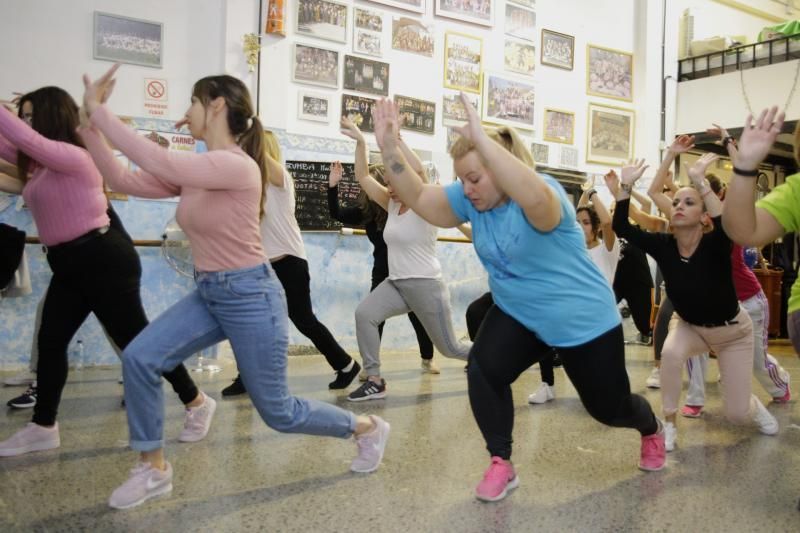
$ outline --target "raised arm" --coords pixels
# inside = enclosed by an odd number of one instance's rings
[[[616,194],[617,203],[613,217],[612,227],[618,236],[627,240],[647,253],[654,251],[657,247],[658,238],[660,234],[647,232],[633,226],[629,222],[630,191],[647,167],[643,159],[634,161],[621,169],[620,185]]]
[[[375,135],[382,154],[387,178],[400,200],[430,224],[441,227],[454,227],[463,222],[454,212],[447,198],[444,188],[438,185],[424,184],[419,174],[415,172],[405,158],[398,144],[399,119],[396,105],[391,101],[382,99],[374,105]]]
[[[784,112],[778,113],[777,106],[762,111],[754,124],[752,115],[748,116],[739,142],[738,151],[733,159],[734,169],[733,175],[727,189],[722,221],[726,232],[733,241],[744,246],[764,246],[784,234],[787,229],[767,210],[755,206],[756,194],[756,178],[759,165],[766,156],[782,128],[785,116]],[[791,209],[798,210],[795,204]]]
[[[372,177],[369,172],[368,155],[368,150],[365,138],[359,128],[349,119],[343,116],[340,120],[340,131],[345,135],[356,141],[355,162],[354,170],[357,181],[369,198],[377,203],[386,210],[388,208],[389,194],[387,188]]]
[[[644,212],[638,208],[631,202],[629,205],[629,217],[641,227],[650,232],[664,232],[668,226],[668,221],[660,217],[649,214]],[[616,198],[619,191],[619,177],[612,168],[604,177],[607,186],[613,197]]]
[[[280,188],[283,188],[285,183],[284,176],[284,167],[279,161],[275,160],[272,156],[265,152],[265,159],[267,170],[267,176],[270,185]]]
[[[612,251],[616,238],[616,236],[612,226],[612,219],[608,210],[598,195],[596,190],[592,189],[589,192],[588,197],[591,202],[600,221],[600,226],[602,230],[603,240],[608,251]]]
[[[664,192],[664,187],[677,190],[672,178],[672,174],[671,169],[677,156],[688,151],[694,147],[694,136],[681,135],[673,141],[659,167],[653,180],[652,181],[648,190],[648,196],[653,200],[660,211],[669,217],[671,212],[672,201]]]
[[[334,161],[330,167],[328,187],[327,194],[329,213],[333,219],[346,224],[355,225],[362,225],[365,216],[359,207],[347,207],[343,208],[339,205],[338,190],[338,186],[343,174],[343,168],[340,161]]]
[[[720,157],[713,153],[706,153],[697,160],[690,168],[688,164],[685,166],[688,175],[694,187],[700,194],[705,204],[706,212],[713,218],[720,216],[722,213],[722,202],[714,193],[705,177],[708,166],[717,161]]]
[[[422,162],[416,153],[408,147],[402,138],[402,137],[398,132],[398,146],[414,172],[416,172],[422,179],[424,183],[429,183],[430,181]]]

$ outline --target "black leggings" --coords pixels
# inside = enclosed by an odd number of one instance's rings
[[[412,311],[407,315],[412,325],[419,345],[420,355],[423,360],[431,360],[433,357],[433,344],[424,327],[417,317]],[[378,273],[373,268],[372,277],[372,281],[370,291],[371,292],[382,282],[388,277],[388,274]],[[385,323],[384,321],[378,325],[379,336],[381,337]]]
[[[140,296],[141,263],[134,246],[124,234],[112,227],[107,232],[79,245],[47,251],[47,259],[53,273],[46,295],[38,337],[39,360],[37,369],[38,395],[32,422],[49,427],[55,423],[61,396],[68,374],[67,348],[71,339],[90,313],[94,313],[112,340],[121,350],[148,324]],[[186,405],[197,397],[198,390],[184,366],[180,365],[164,376]]]
[[[341,347],[327,328],[318,320],[313,311],[310,295],[310,277],[307,260],[288,255],[283,258],[271,263],[272,267],[285,291],[289,317],[291,321],[300,332],[309,339],[334,370],[338,371],[348,366],[353,358]]]
[[[661,354],[668,332],[669,323],[674,312],[674,308],[669,297],[664,297],[661,302],[656,318],[653,330],[653,343],[655,360],[661,361]]]
[[[471,350],[468,373],[469,395],[472,411],[486,442],[490,455],[509,460],[511,456],[514,413],[511,385],[523,371],[552,352],[552,348],[519,322],[496,307],[492,306],[485,317]],[[637,429],[644,436],[654,434],[658,428],[658,422],[649,404],[643,397],[631,393],[624,358],[624,342],[621,324],[589,342],[578,346],[557,348],[567,375],[575,387],[584,406],[592,417],[605,425]]]
[[[634,278],[627,278],[624,276],[617,275],[614,280],[613,289],[618,303],[624,298],[627,302],[635,325],[640,334],[646,336],[651,336],[650,320],[651,308],[651,295],[652,283],[649,285],[638,281]]]
[[[493,298],[490,292],[488,292],[469,304],[466,313],[466,321],[470,340],[475,341],[481,325],[490,308],[494,305]],[[542,382],[547,383],[550,387],[554,386],[554,358],[555,350],[544,356],[539,362],[539,366]]]

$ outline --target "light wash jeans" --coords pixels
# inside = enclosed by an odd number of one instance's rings
[[[163,447],[164,402],[161,381],[161,374],[172,369],[196,352],[226,339],[230,341],[243,382],[258,412],[268,426],[280,432],[301,433],[348,438],[356,429],[356,416],[352,413],[323,402],[298,398],[290,395],[287,385],[288,314],[284,292],[270,265],[264,264],[253,268],[216,272],[195,272],[197,289],[167,310],[152,322],[128,345],[123,354],[123,372],[131,447],[138,451],[151,451]]]

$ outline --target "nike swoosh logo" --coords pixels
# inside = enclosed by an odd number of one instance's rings
[[[151,476],[147,478],[146,486],[146,490],[149,492],[157,488],[162,484],[163,484],[163,480],[161,481],[155,481],[154,483],[154,478],[155,477]]]

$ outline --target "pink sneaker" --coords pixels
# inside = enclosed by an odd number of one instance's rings
[[[641,442],[641,456],[639,464],[640,469],[646,471],[658,471],[664,468],[666,459],[665,438],[663,427],[657,433],[647,436],[642,437]]]
[[[60,439],[58,426],[57,422],[52,428],[43,427],[31,422],[24,427],[9,438],[0,443],[0,457],[8,457],[20,455],[31,452],[54,449],[60,447]]]
[[[787,388],[786,392],[783,396],[777,397],[773,397],[772,400],[775,403],[788,403],[791,399],[791,393],[789,389]]]
[[[519,483],[519,479],[514,470],[512,463],[494,455],[491,459],[491,465],[486,471],[482,480],[476,488],[476,498],[482,501],[489,502],[499,501],[506,497],[509,491],[518,487]]]
[[[702,414],[703,406],[695,406],[686,404],[680,411],[682,416],[689,418],[699,418]]]

